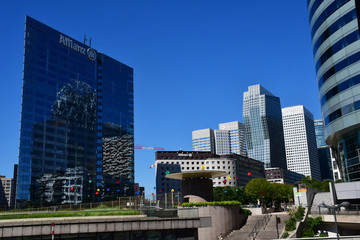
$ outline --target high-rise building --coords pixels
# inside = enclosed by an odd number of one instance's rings
[[[323,121],[321,120],[314,120],[315,131],[317,147],[319,148],[320,147],[327,146],[325,142],[324,127]]]
[[[19,161],[17,187],[17,204],[27,200],[38,201],[52,200],[55,204],[98,200],[105,195],[133,195],[134,189],[134,149],[133,76],[133,69],[94,49],[90,46],[78,41],[27,16],[26,18],[22,105],[20,139]]]
[[[234,153],[239,154],[243,156],[247,156],[246,146],[245,133],[245,127],[243,123],[236,121],[231,122],[223,123],[219,124],[219,129],[222,130],[228,130],[230,134],[230,143],[231,153]]]
[[[265,168],[274,167],[280,167],[286,170],[286,162],[284,141],[282,120],[280,99],[258,84],[259,85],[248,86],[248,92],[244,92],[243,99],[243,115],[247,145],[248,157],[264,162]]]
[[[360,147],[360,46],[359,19],[356,14],[360,12],[359,1],[351,0],[330,0],[326,1],[318,0],[307,0],[312,42],[317,80],[322,116],[325,126],[325,132],[326,144],[331,147],[333,156],[335,157],[343,181],[356,181],[360,180],[360,155],[359,151]]]
[[[316,141],[314,123],[313,114],[302,105],[287,107],[282,109],[282,113],[285,145],[287,165],[288,170],[307,176],[313,177],[321,181],[320,169]]]
[[[192,132],[192,141],[193,151],[209,151],[213,153],[215,153],[215,143],[214,130],[209,128],[207,129],[196,130]]]
[[[246,146],[244,129],[244,125],[237,121],[236,121],[219,124],[219,130],[208,129],[204,129],[193,131],[192,134],[193,151],[209,151],[216,154],[221,155],[225,155],[233,153],[239,154],[243,156],[247,156],[246,150]]]
[[[321,180],[328,180],[326,179],[334,180],[332,179],[338,180],[339,178],[338,167],[337,169],[336,165],[335,159],[332,159],[331,155],[331,149],[326,145],[325,140],[324,129],[324,125],[322,120],[314,120],[315,132],[318,151],[319,162],[321,167],[320,169],[321,175]],[[338,170],[334,172],[333,169],[336,169]]]
[[[0,174],[0,209],[7,209],[12,208],[14,207],[13,203],[14,205],[15,191],[14,193],[15,187],[14,182],[12,178],[6,178],[5,176],[1,176]]]
[[[230,132],[227,130],[214,130],[215,148],[215,153],[219,155],[231,154],[230,136]]]

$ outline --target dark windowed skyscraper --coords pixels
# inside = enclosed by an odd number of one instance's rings
[[[326,144],[332,149],[332,153],[335,158],[340,171],[342,181],[360,181],[360,128],[360,41],[359,24],[360,2],[356,0],[307,0],[313,51],[322,116],[325,126],[325,132]]]
[[[280,99],[271,93],[260,85],[248,86],[248,92],[244,92],[243,99],[243,118],[244,122],[248,153],[248,157],[264,162],[265,168],[274,167],[280,167],[287,170],[286,164],[286,160],[283,129]]]
[[[23,84],[19,161],[17,195],[17,203],[28,200],[35,201],[46,201],[56,203],[74,203],[94,200],[109,195],[133,195],[134,163],[134,154],[133,150],[134,142],[133,87],[133,69],[84,44],[69,37],[27,16],[25,34],[25,50]]]
[[[339,179],[339,174],[338,172],[334,173],[333,172],[332,161],[331,156],[331,152],[330,148],[326,145],[325,140],[324,129],[324,125],[322,120],[314,120],[315,132],[318,151],[318,155],[320,164],[321,179],[324,180],[329,179],[333,180],[336,173]]]

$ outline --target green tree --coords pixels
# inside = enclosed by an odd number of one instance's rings
[[[330,191],[329,186],[329,184],[330,180],[320,181],[314,178],[312,178],[308,176],[306,176],[301,180],[301,184],[302,183],[306,184],[306,186],[311,188],[319,190],[328,192]]]
[[[289,199],[293,194],[293,185],[285,184],[281,184],[280,191],[280,193],[279,197],[282,203],[284,200],[289,201]]]
[[[245,191],[247,195],[254,196],[260,199],[261,199],[261,201],[264,208],[265,206],[265,197],[269,197],[272,192],[273,192],[272,185],[264,178],[253,178],[246,186],[246,187]]]
[[[233,187],[228,186],[224,187],[215,187],[213,190],[213,194],[215,202],[216,201],[238,201],[243,203],[244,202],[246,197],[244,187]]]

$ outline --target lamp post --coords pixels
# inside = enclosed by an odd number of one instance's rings
[[[323,201],[323,203],[318,205],[319,208],[325,208],[332,209],[334,212],[335,228],[336,228],[337,240],[339,240],[339,236],[338,227],[336,216],[336,209],[339,208],[343,207],[347,207],[351,205],[351,203],[347,202],[343,202],[337,205],[332,206],[326,205]]]

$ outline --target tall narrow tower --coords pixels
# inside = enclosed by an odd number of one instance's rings
[[[288,170],[321,180],[321,176],[316,141],[313,114],[301,105],[283,108],[282,111],[286,156]]]
[[[248,92],[244,92],[243,99],[243,115],[248,153],[248,157],[264,162],[265,168],[272,167],[280,167],[286,169],[286,162],[284,142],[282,119],[281,110],[280,99],[260,85],[248,86]]]

